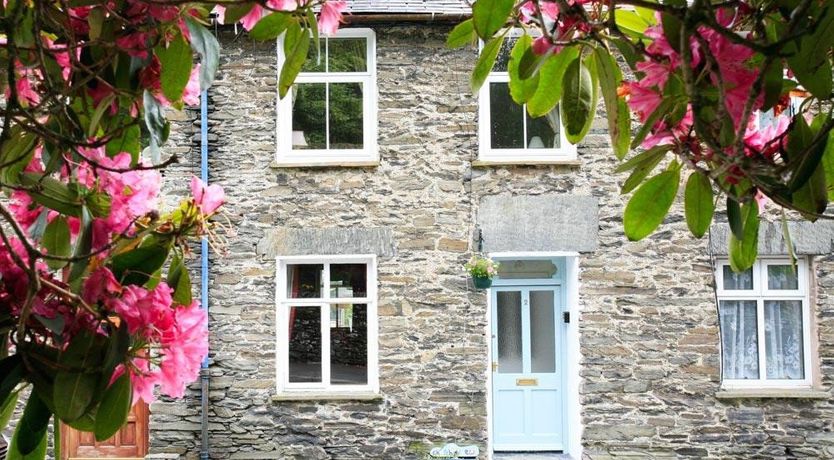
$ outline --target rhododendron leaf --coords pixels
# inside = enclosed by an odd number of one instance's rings
[[[645,31],[653,23],[647,22],[645,18],[634,11],[620,9],[616,9],[615,21],[618,28],[633,38],[642,38]]]
[[[815,172],[820,164],[826,147],[826,138],[813,144],[818,132],[828,115],[822,114],[815,120],[816,129],[811,128],[802,116],[796,117],[791,130],[788,134],[788,158],[790,168],[793,172],[788,183],[789,190],[793,192],[804,186]]]
[[[46,433],[52,413],[39,397],[35,396],[30,396],[25,407],[22,415],[17,424],[8,452],[7,460],[16,459],[43,458],[46,447]]]
[[[477,93],[480,89],[489,74],[492,70],[499,52],[505,39],[505,33],[500,36],[493,38],[486,42],[482,49],[470,78],[470,86],[473,93]]]
[[[279,97],[282,99],[287,95],[303,65],[306,60],[310,43],[310,37],[308,32],[302,29],[300,25],[296,22],[292,21],[287,28],[284,38],[284,60],[279,77]]]
[[[635,69],[637,62],[642,61],[642,56],[638,57],[638,52],[634,44],[629,40],[621,38],[614,38],[612,41],[631,69]]]
[[[447,47],[452,49],[476,43],[477,36],[474,30],[473,19],[467,19],[454,27],[447,37],[446,44]]]
[[[781,96],[784,77],[784,71],[781,59],[774,59],[765,70],[764,83],[764,97],[761,111],[769,111],[779,100]]]
[[[163,109],[157,100],[150,91],[145,90],[143,95],[144,119],[146,127],[150,136],[150,151],[158,157],[159,147],[164,144],[167,139],[169,131],[169,125],[167,119],[165,118]]]
[[[712,221],[714,210],[714,206],[712,185],[709,178],[705,174],[698,172],[693,172],[689,177],[686,184],[684,197],[685,201],[685,214],[687,225],[693,235],[697,238],[701,238],[709,228]]]
[[[111,331],[108,341],[102,367],[101,378],[98,385],[97,394],[101,394],[109,385],[116,367],[124,360],[130,344],[130,337],[127,326],[126,321],[121,321],[118,327]]]
[[[29,234],[32,239],[38,240],[42,239],[44,233],[46,229],[48,222],[48,216],[50,211],[47,209],[43,209],[38,216],[34,223],[30,226],[29,230]]]
[[[473,26],[479,37],[485,40],[491,39],[496,32],[504,26],[513,10],[515,0],[477,0],[472,7]]]
[[[81,417],[91,405],[98,394],[97,389],[100,373],[94,373],[89,370],[100,366],[103,362],[106,339],[102,336],[90,331],[85,330],[75,335],[69,345],[58,357],[58,363],[61,367],[55,376],[53,402],[56,416],[65,421],[72,421]]]
[[[76,217],[81,216],[81,200],[78,193],[59,180],[50,176],[46,176],[36,173],[24,173],[20,175],[20,181],[22,185],[30,187],[37,187],[37,191],[30,191],[29,194],[32,199],[39,204],[65,215]]]
[[[115,94],[109,94],[102,99],[91,116],[87,131],[88,137],[93,137],[98,132],[99,124],[104,113],[110,109],[115,98],[116,98]]]
[[[737,273],[748,270],[756,260],[758,245],[759,215],[757,201],[751,199],[743,205],[741,212],[743,227],[743,234],[742,238],[737,238],[735,234],[731,232],[729,243],[729,257],[732,270]]]
[[[627,204],[623,217],[625,233],[629,240],[635,241],[640,240],[653,232],[661,223],[668,212],[677,194],[680,180],[680,167],[673,164],[671,168],[651,178],[639,187]]]
[[[154,244],[149,246],[141,247],[116,255],[112,258],[110,267],[117,280],[124,284],[144,285],[150,278],[164,263],[168,256],[169,248]]]
[[[0,151],[0,164],[4,165],[0,170],[0,175],[4,184],[20,184],[20,174],[31,161],[34,153],[37,137],[33,134],[23,131],[18,128],[10,133],[10,139],[4,142]]]
[[[72,263],[70,271],[69,280],[76,292],[80,286],[80,281],[83,275],[86,271],[89,264],[89,258],[81,256],[90,254],[92,246],[93,230],[92,226],[93,218],[89,211],[86,207],[82,207],[81,218],[81,226],[80,233],[76,240],[76,244],[73,256],[82,258]]]
[[[0,361],[0,404],[5,404],[12,395],[16,386],[20,383],[24,376],[25,370],[22,357],[18,352]],[[0,426],[0,433],[5,427],[5,423]]]
[[[260,19],[254,27],[249,31],[249,35],[252,39],[261,41],[268,40],[274,40],[286,30],[290,23],[294,21],[292,14],[285,12],[275,12]]]
[[[728,195],[726,201],[726,206],[728,222],[732,234],[738,239],[743,239],[744,235],[744,229],[741,209],[736,199]]]
[[[641,161],[633,167],[634,170],[622,185],[621,192],[623,194],[629,193],[642,183],[645,179],[663,159],[672,146],[667,145],[660,145],[646,151],[629,161],[633,161],[640,157]]]
[[[312,39],[316,46],[316,58],[317,62],[321,62],[321,43],[319,29],[318,20],[315,13],[312,9],[308,9],[306,17],[306,25],[308,29],[312,35]]]
[[[200,83],[200,89],[203,91],[207,90],[213,83],[219,63],[220,45],[215,36],[208,29],[188,16],[185,21],[189,31],[192,49],[200,55],[200,71],[199,75]]]
[[[531,47],[526,48],[518,64],[518,77],[525,80],[538,75],[538,71],[550,55],[550,53],[540,54],[542,55],[536,53],[531,46]]]
[[[5,431],[9,422],[15,411],[16,406],[18,401],[19,391],[15,391],[7,396],[0,404],[0,432]]]
[[[803,86],[815,96],[821,99],[830,99],[832,90],[832,67],[829,57],[830,50],[834,42],[834,7],[827,5],[814,27],[813,32],[804,36],[799,40],[786,47],[785,51],[789,54],[788,63],[796,78]]]
[[[71,249],[71,237],[69,227],[65,216],[58,215],[46,226],[42,240],[42,244],[46,250],[47,254],[64,257],[69,256]],[[67,263],[66,261],[50,259],[46,259],[48,266],[53,269],[59,269],[64,267]]]
[[[615,156],[619,159],[623,159],[628,152],[630,144],[630,116],[627,106],[623,100],[618,97],[617,91],[622,81],[622,73],[614,57],[605,49],[601,47],[596,47],[592,54],[595,61],[601,91],[606,109],[610,137]]]
[[[181,34],[177,33],[167,45],[163,44],[158,45],[153,51],[160,60],[161,67],[160,82],[163,95],[173,104],[180,107],[183,94],[191,73],[192,67],[192,51],[190,46]]]
[[[812,222],[818,219],[818,214],[822,214],[827,207],[828,201],[825,172],[823,168],[821,167],[816,169],[804,185],[794,192],[792,196],[792,204],[802,213],[804,218]]]
[[[631,143],[631,148],[634,149],[640,145],[652,129],[661,119],[667,115],[677,102],[674,98],[665,97],[658,106],[646,119],[641,126]]]
[[[112,202],[110,195],[102,192],[96,192],[85,196],[85,203],[93,216],[93,217],[102,218],[109,216],[111,208]]]
[[[521,105],[527,102],[535,93],[537,89],[539,78],[539,74],[527,79],[521,79],[519,72],[519,65],[525,53],[530,51],[532,42],[532,38],[525,34],[517,40],[511,52],[508,64],[509,84],[510,95],[517,104]]]
[[[127,127],[117,136],[111,139],[106,146],[106,155],[111,158],[123,152],[128,152],[133,159],[134,164],[138,159],[138,155],[141,150],[140,140],[141,132],[139,125],[135,124]]]
[[[614,172],[617,173],[621,173],[641,166],[646,163],[655,161],[654,158],[659,156],[662,160],[664,154],[673,148],[669,145],[659,145],[647,150],[639,153],[617,167]]]
[[[536,91],[532,98],[528,101],[527,108],[528,113],[533,117],[540,117],[550,112],[556,105],[563,96],[563,84],[565,73],[569,64],[577,59],[579,52],[579,48],[574,46],[563,48],[560,52],[552,55],[543,63],[539,71],[539,84]]]
[[[100,442],[108,439],[118,432],[125,423],[131,407],[132,399],[132,390],[129,373],[125,372],[110,385],[105,391],[95,417],[95,425],[94,432],[96,440]]]
[[[223,17],[224,24],[233,24],[239,22],[242,18],[248,14],[254,5],[254,3],[249,3],[233,4],[229,3],[226,7]]]
[[[662,27],[664,35],[669,44],[676,52],[680,52],[680,47],[681,41],[680,37],[682,25],[681,21],[676,17],[670,14],[662,13],[661,16]],[[672,4],[677,2],[668,2]]]
[[[827,192],[829,201],[834,201],[834,130],[828,132],[825,147],[821,164],[825,171]]]
[[[102,28],[105,18],[105,13],[103,7],[97,7],[90,10],[87,16],[87,21],[89,28],[89,36],[90,40],[97,40],[101,35]]]
[[[598,96],[596,72],[591,70],[580,56],[570,63],[565,71],[563,85],[563,93],[560,105],[560,115],[567,140],[572,144],[576,144],[582,140],[589,130],[594,117]]]
[[[183,262],[182,258],[177,254],[171,261],[167,278],[167,283],[174,291],[171,298],[178,304],[186,306],[190,305],[193,301],[192,294],[192,289],[190,277],[187,268]]]
[[[44,174],[51,174],[58,170],[64,163],[64,158],[60,151],[55,146],[50,143],[45,143],[41,153],[42,159],[45,164],[44,169]]]
[[[95,406],[86,413],[78,419],[70,422],[63,422],[67,425],[76,430],[86,432],[93,432],[95,428],[95,419],[97,410],[97,406]]]

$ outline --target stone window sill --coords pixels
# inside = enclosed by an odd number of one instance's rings
[[[485,159],[472,161],[472,167],[479,167],[502,166],[511,166],[515,165],[520,166],[560,165],[569,166],[580,166],[582,162],[578,159],[564,159],[542,160],[533,160],[513,159],[501,160]]]
[[[357,168],[366,167],[378,167],[380,163],[379,160],[357,160],[355,161],[305,161],[301,162],[297,161],[274,161],[270,164],[270,168],[274,169],[295,168],[318,168],[341,167],[353,167]]]
[[[781,389],[772,388],[764,389],[737,389],[723,389],[718,391],[715,395],[717,399],[757,399],[761,398],[776,399],[829,399],[833,396],[827,391],[814,388],[803,388]]]
[[[272,396],[272,402],[301,401],[368,401],[383,400],[382,394],[370,392],[347,392],[343,393],[333,392],[286,392]]]

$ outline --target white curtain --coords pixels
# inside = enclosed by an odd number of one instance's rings
[[[766,353],[766,370],[768,379],[800,379],[804,378],[802,327],[802,303],[798,299],[797,300],[765,301],[765,331]]]
[[[723,358],[723,374],[725,379],[759,379],[756,301],[724,300],[720,303],[720,312]]]

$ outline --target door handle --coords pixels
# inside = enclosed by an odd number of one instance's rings
[[[532,378],[518,378],[520,379],[516,379],[516,385],[519,386],[538,386],[538,379]]]

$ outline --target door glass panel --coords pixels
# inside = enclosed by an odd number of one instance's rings
[[[553,373],[556,369],[556,343],[554,317],[554,291],[550,290],[543,291],[530,291],[530,322],[532,373]]]
[[[804,379],[804,357],[802,327],[802,302],[798,300],[770,300],[764,302],[766,359],[766,373],[768,379]]]
[[[318,305],[314,307],[290,307],[288,352],[289,358],[289,382],[321,382],[321,352],[322,348],[321,327],[321,309]]]
[[[497,299],[496,305],[497,313],[498,373],[523,373],[522,347],[521,291],[505,291],[496,293]]]
[[[367,305],[361,304],[339,304],[330,306],[330,352],[331,384],[338,385],[363,385],[367,384]]]
[[[757,329],[757,305],[755,300],[748,301],[740,300],[721,300],[720,305],[721,337],[723,350],[723,373],[725,379],[759,379],[759,363]]]

